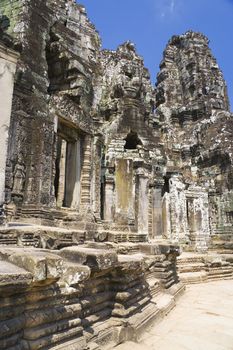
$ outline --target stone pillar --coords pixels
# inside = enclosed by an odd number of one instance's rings
[[[149,202],[148,209],[148,237],[151,239],[153,239],[153,192],[154,188],[152,187],[151,183],[149,183],[148,196],[148,204]]]
[[[18,55],[13,51],[0,44],[0,133],[1,137],[0,158],[0,210],[4,204],[5,194],[5,180],[6,160],[7,156],[8,134],[10,124],[10,120],[12,104],[13,93],[14,81],[14,77]]]
[[[196,233],[197,229],[195,214],[194,203],[194,198],[188,198],[187,201],[187,213],[189,229],[191,235]]]
[[[147,234],[148,236],[148,212],[149,208],[148,193],[148,177],[144,170],[138,169],[137,171],[137,175],[138,179],[137,181],[138,191],[137,189],[138,196],[137,200],[138,204],[138,212],[137,210],[138,223],[137,225],[139,234]]]
[[[102,167],[101,163],[102,159],[102,150],[103,146],[101,140],[100,142],[99,137],[95,137],[94,142],[94,153],[93,151],[94,157],[94,161],[93,163],[94,167],[93,171],[92,188],[92,197],[93,209],[96,219],[99,220],[101,219],[101,213],[102,197],[101,199],[102,194],[101,181],[102,183],[104,178],[104,174],[102,174]],[[103,186],[104,186],[104,182],[102,185]]]
[[[90,135],[86,135],[85,138],[83,147],[84,151],[83,156],[83,163],[81,177],[81,206],[82,210],[86,210],[86,209],[90,208],[91,196],[91,184],[92,164],[92,140]]]
[[[186,191],[187,203],[187,216],[190,234],[189,233],[189,238],[191,243],[197,251],[206,251],[208,246],[209,238],[210,234],[209,219],[209,211],[208,192],[199,187],[191,187]]]
[[[61,141],[61,146],[59,168],[60,173],[59,174],[58,192],[57,195],[57,205],[58,207],[62,207],[65,194],[65,185],[66,167],[66,155],[67,143],[64,139],[62,140]]]
[[[189,232],[188,230],[187,213],[187,209],[185,189],[185,185],[179,175],[173,174],[169,181],[170,195],[170,207],[171,229],[171,238],[176,241],[180,241],[185,240]]]
[[[166,192],[163,197],[162,202],[162,219],[163,233],[163,237],[167,239],[170,239],[171,237],[171,224],[170,205],[170,194]]]
[[[215,233],[217,230],[219,226],[219,205],[220,207],[219,200],[219,195],[216,194],[216,190],[212,190],[214,189],[210,190],[209,191],[209,210],[210,228],[211,234]]]
[[[115,185],[114,178],[113,176],[108,176],[106,173],[105,186],[105,195],[104,214],[104,220],[109,221],[113,221],[114,213],[114,189]]]
[[[78,139],[76,142],[76,176],[75,193],[73,200],[72,207],[73,205],[77,208],[79,208],[80,203],[81,185],[81,165],[82,159],[81,149],[82,151],[81,139]]]
[[[132,160],[128,159],[117,159],[116,162],[116,204],[115,219],[118,224],[122,225],[126,225],[132,222],[135,218],[135,202],[134,183],[133,164]]]
[[[224,204],[222,196],[220,196],[220,195],[216,197],[217,205],[217,213],[218,221],[217,225],[218,229],[220,229],[221,230],[224,226]]]
[[[162,211],[162,191],[163,181],[159,182],[156,182],[152,188],[152,238],[156,238],[156,236],[161,236],[163,233]]]
[[[68,143],[67,148],[66,174],[66,187],[65,200],[66,206],[74,209],[78,209],[80,200],[80,188],[81,166],[81,154],[80,156],[81,150],[80,140],[79,138],[76,142]]]

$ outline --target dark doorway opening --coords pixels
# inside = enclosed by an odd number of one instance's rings
[[[136,132],[130,131],[127,136],[124,140],[126,141],[124,148],[124,149],[128,150],[126,149],[137,149],[138,144],[139,145],[143,145],[142,142],[138,136],[138,134]]]
[[[164,176],[164,184],[162,190],[162,197],[165,193],[169,193],[170,192],[170,188],[169,183],[170,177],[168,176]]]

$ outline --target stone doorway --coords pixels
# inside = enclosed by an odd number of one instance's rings
[[[81,145],[81,139],[78,135],[76,130],[59,125],[57,139],[56,148],[55,175],[55,179],[54,183],[56,203],[57,207],[63,207],[75,209],[79,208],[80,201],[81,183],[82,154]],[[59,132],[59,129],[61,130],[64,132]]]

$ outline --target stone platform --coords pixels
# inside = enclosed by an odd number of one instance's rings
[[[98,235],[91,239],[85,231],[36,225],[11,223],[6,227],[0,227],[1,244],[0,249],[0,300],[1,312],[0,348],[6,350],[26,348],[30,350],[45,349],[59,350],[72,349],[77,350],[113,348],[117,344],[130,340],[139,341],[148,327],[161,320],[175,307],[177,300],[185,290],[185,284],[205,282],[217,279],[229,279],[233,277],[233,260],[231,254],[219,254],[211,252],[205,254],[184,252],[181,256],[179,246],[163,239],[151,242],[120,242],[108,241],[98,242]]]
[[[177,260],[177,267],[180,279],[182,281],[186,284],[194,283],[198,283],[216,280],[219,279],[229,279],[233,278],[233,254],[220,254],[216,252],[212,251],[205,254],[195,253],[189,253],[183,252]]]
[[[184,292],[184,285],[179,282],[176,271],[176,264],[177,248],[168,245],[160,246],[143,245],[140,252],[132,254],[120,254],[111,245],[91,242],[58,250],[41,249],[33,247],[0,247],[1,268],[0,273],[0,303],[1,309],[0,348],[5,350],[34,349],[68,349],[83,350],[89,348],[101,349],[109,342],[116,344],[132,339],[137,341],[147,327],[164,316],[175,306],[177,298]]]

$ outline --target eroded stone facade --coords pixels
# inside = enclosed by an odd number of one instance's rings
[[[0,44],[0,80],[1,100],[2,100],[0,108],[1,119],[0,122],[1,144],[0,161],[0,207],[3,215],[4,215],[3,208],[5,201],[5,181],[6,163],[7,151],[8,139],[8,135],[10,123],[11,112],[14,81],[14,77],[18,55],[13,51],[9,48],[5,46]]]
[[[230,233],[232,229],[229,218],[231,216],[229,206],[231,201],[232,185],[232,117],[230,113],[225,81],[219,68],[208,47],[208,39],[200,33],[189,32],[181,36],[174,36],[169,42],[165,50],[160,72],[157,80],[156,99],[158,123],[161,128],[162,138],[166,149],[167,163],[167,173],[170,183],[170,204],[171,214],[175,219],[175,227],[171,229],[171,233],[189,240],[198,250],[211,245],[211,238],[220,233]],[[227,196],[226,200],[227,204],[222,204]]]
[[[192,249],[207,250],[211,235],[231,228],[231,117],[225,83],[221,72],[208,46],[208,39],[199,33],[189,32],[181,36],[174,36],[166,46],[155,90],[151,84],[148,71],[144,66],[142,58],[137,55],[134,45],[129,42],[123,44],[115,51],[100,50],[100,38],[87,17],[84,8],[71,1],[61,1],[55,7],[54,2],[48,2],[46,6],[38,1],[34,3],[29,2],[26,7],[19,1],[14,1],[10,7],[4,1],[1,6],[3,16],[11,18],[6,31],[13,36],[15,46],[21,53],[18,64],[15,84],[8,153],[6,179],[6,210],[9,220],[16,218],[26,221],[33,219],[39,223],[66,227],[66,222],[87,233],[92,238],[103,240],[107,238],[114,241],[145,241],[162,237],[189,245]],[[33,25],[38,29],[36,41],[32,29]],[[38,11],[43,14],[43,22],[38,16]]]
[[[133,43],[127,42],[119,46],[115,51],[101,50],[101,40],[94,26],[90,23],[84,7],[72,0],[41,1],[2,0],[0,4],[0,87],[4,94],[5,104],[1,103],[0,196],[1,200],[0,255],[0,290],[1,316],[0,349],[88,349],[103,349],[110,340],[115,344],[128,339],[136,340],[147,324],[170,310],[184,289],[177,272],[177,257],[182,249],[188,252],[202,252],[197,256],[181,255],[178,262],[178,272],[185,283],[219,278],[231,278],[233,274],[232,239],[233,206],[232,201],[232,122],[225,82],[221,72],[208,46],[208,39],[200,33],[189,32],[172,38],[166,47],[155,87],[151,83],[149,74]]]

